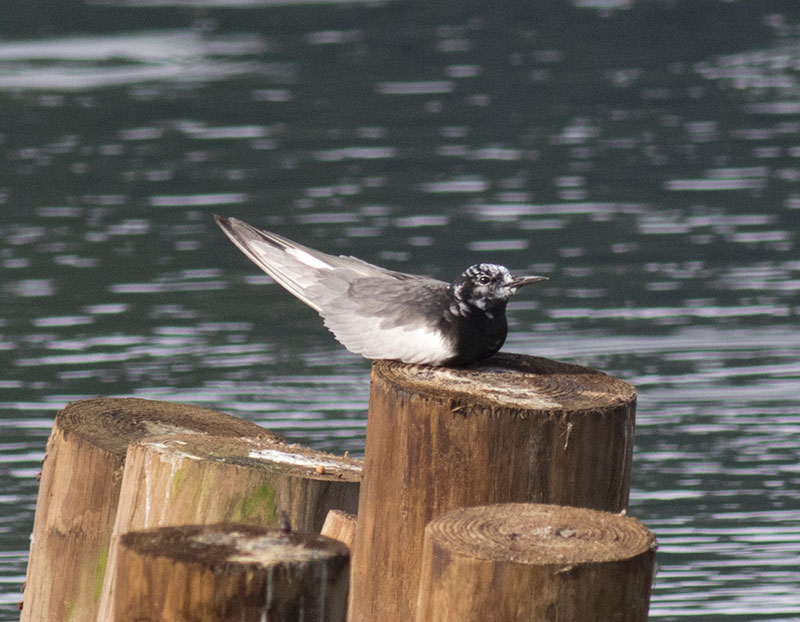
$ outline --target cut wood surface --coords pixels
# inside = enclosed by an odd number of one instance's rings
[[[643,622],[647,621],[656,544],[655,537],[639,521],[626,516],[581,508],[534,504],[501,504],[492,506],[464,508],[451,511],[432,521],[426,528],[416,612],[416,622],[483,622],[487,620],[546,620],[561,622],[590,619],[595,622]]]
[[[218,525],[168,527],[127,533],[120,539],[119,562],[116,568],[115,616],[107,621],[161,620],[173,622],[264,622],[342,622],[345,618],[348,572],[348,551],[341,543],[318,535],[289,533],[280,530],[247,525]]]
[[[631,385],[595,370],[541,358],[501,353],[475,366],[452,368],[409,365],[390,360],[373,363],[365,461],[354,549],[350,621],[365,622],[413,619],[424,529],[429,520],[453,508],[507,502],[530,502],[572,505],[617,512],[627,508],[632,457],[636,393]]]
[[[128,450],[108,559],[109,569],[115,569],[119,536],[129,531],[172,525],[232,522],[287,528],[292,531],[319,533],[328,511],[335,508],[351,512],[357,511],[361,465],[361,461],[267,439],[234,438],[192,434],[144,438],[131,444]],[[114,619],[114,572],[107,572],[102,591],[98,620]]]
[[[47,446],[37,502],[21,622],[37,622],[48,620],[94,621],[107,562],[108,546],[116,513],[124,461],[128,444],[145,436],[170,432],[204,432],[219,435],[261,438],[280,438],[261,427],[223,413],[189,405],[131,398],[102,398],[71,403],[57,414]]]

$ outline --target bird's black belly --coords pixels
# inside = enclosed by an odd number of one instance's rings
[[[455,345],[455,356],[443,363],[447,365],[462,365],[481,360],[493,355],[503,346],[507,333],[507,323],[504,311],[495,314],[491,317],[479,310],[475,313],[464,316],[453,317],[443,328]]]

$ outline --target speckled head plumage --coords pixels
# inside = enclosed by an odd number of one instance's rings
[[[521,286],[543,280],[547,277],[530,276],[515,278],[505,266],[488,263],[470,265],[451,285],[452,296],[459,302],[484,310],[488,310],[505,305]]]

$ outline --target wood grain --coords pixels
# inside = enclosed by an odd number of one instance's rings
[[[452,510],[433,521],[426,527],[416,611],[416,622],[482,622],[486,620],[543,620],[562,622],[589,619],[598,622],[643,622],[647,621],[656,545],[655,537],[641,523],[627,516],[581,508],[535,504],[500,504]]]
[[[619,512],[627,507],[630,484],[636,393],[631,385],[595,370],[541,358],[501,353],[474,367],[454,368],[408,365],[392,361],[378,361],[373,364],[365,459],[354,551],[350,621],[363,622],[412,619],[417,590],[424,529],[430,519],[457,507],[507,502],[556,503]]]
[[[329,511],[321,531],[321,535],[327,536],[343,543],[352,551],[355,535],[357,520],[356,515],[339,510],[333,509]]]
[[[348,551],[340,542],[312,534],[299,534],[249,525],[217,524],[169,527],[126,533],[120,540],[119,563],[116,568],[115,616],[108,621],[163,620],[173,622],[263,622],[342,622],[345,618],[348,571]]]
[[[205,432],[220,435],[278,439],[276,435],[256,425],[219,412],[188,405],[131,398],[102,398],[71,403],[57,414],[47,446],[38,496],[27,574],[22,622],[38,622],[42,620],[94,620],[108,558],[108,547],[116,513],[127,446],[130,442],[152,434],[171,432]]]
[[[108,566],[112,570],[117,562],[119,536],[129,531],[165,526],[230,522],[276,527],[283,525],[293,531],[319,533],[329,509],[335,508],[353,512],[357,509],[361,468],[360,461],[269,439],[236,438],[193,434],[178,434],[143,438],[129,445],[125,465],[116,518],[109,547]],[[114,572],[107,572],[103,583],[98,619],[114,619]]]

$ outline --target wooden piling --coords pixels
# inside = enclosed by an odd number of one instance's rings
[[[115,567],[119,537],[129,531],[165,526],[232,522],[284,528],[292,531],[319,533],[328,511],[335,508],[351,512],[357,511],[362,462],[268,439],[233,438],[191,434],[144,438],[129,445],[121,487],[118,508],[109,549],[109,567]],[[118,617],[112,609],[115,598],[114,573],[108,572],[103,585],[98,621],[111,620]]]
[[[535,357],[500,353],[476,367],[446,368],[410,365],[382,360],[373,364],[365,460],[354,549],[349,620],[353,622],[404,621],[413,619],[425,525],[435,517],[453,508],[507,502],[533,502],[580,506],[617,512],[626,508],[629,494],[636,393],[632,386],[595,370]]]
[[[116,575],[115,609],[118,613],[107,622],[129,622],[133,620],[168,620],[172,622],[229,622],[233,620],[240,622],[342,622],[345,618],[347,586],[349,570],[347,548],[340,543],[318,535],[289,533],[280,530],[246,525],[217,525],[168,527],[127,533],[120,540],[118,562],[113,569]]]
[[[489,506],[456,509],[435,519],[426,528],[415,618],[417,622],[483,622],[487,620],[546,620],[554,622],[571,622],[590,619],[594,622],[647,622],[656,543],[655,538],[641,523],[630,517],[581,508],[534,504],[501,504]]]
[[[357,520],[356,515],[339,510],[331,509],[328,513],[320,534],[329,537],[343,543],[351,550],[351,555],[354,541]]]
[[[30,552],[21,622],[38,622],[42,620],[94,621],[107,561],[108,546],[115,517],[126,450],[130,442],[148,435],[182,431],[206,432],[218,435],[263,438],[279,438],[259,426],[216,411],[180,404],[130,398],[102,398],[71,403],[57,414],[47,445],[39,491]]]

